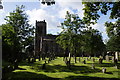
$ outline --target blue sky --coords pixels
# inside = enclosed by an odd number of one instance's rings
[[[14,9],[15,11],[16,5],[25,5],[25,10],[28,16],[29,16],[30,24],[33,24],[31,25],[35,26],[35,22],[36,20],[40,21],[42,20],[46,20],[47,24],[47,33],[49,33],[56,34],[62,30],[63,29],[56,27],[61,25],[59,24],[62,22],[63,22],[65,17],[66,11],[68,11],[72,13],[78,14],[81,19],[84,15],[83,14],[84,11],[82,10],[84,6],[80,3],[82,2],[60,2],[60,0],[56,1],[56,4],[51,6],[42,5],[39,0],[34,0],[34,2],[32,1],[24,1],[26,0],[20,1],[22,2],[16,0],[12,0],[12,2],[5,0],[4,0],[2,4],[4,8],[5,9],[0,10],[0,25],[6,22],[4,20],[5,16],[9,15],[9,12],[12,12]],[[106,34],[104,23],[104,22],[108,21],[112,21],[109,19],[109,15],[101,15],[100,19],[99,19],[97,24],[91,26],[96,29],[98,29],[101,33],[102,31],[103,40],[108,39],[107,35]],[[110,13],[109,11],[108,14]],[[114,23],[114,20],[113,21]]]

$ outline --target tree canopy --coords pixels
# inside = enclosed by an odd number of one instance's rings
[[[96,53],[100,53],[99,54],[103,52],[105,50],[102,48],[105,48],[105,46],[103,42],[102,37],[99,31],[85,26],[85,24],[83,20],[78,17],[80,16],[73,14],[69,14],[71,13],[67,12],[65,20],[62,24],[61,22],[61,26],[63,30],[60,34],[61,35],[57,37],[57,43],[61,45],[64,50],[68,49],[71,54],[79,54],[83,52],[88,53],[87,55],[95,55]]]
[[[10,16],[6,16],[5,21],[6,19],[6,24],[1,25],[2,29],[2,34],[3,50],[3,56],[7,58],[4,59],[8,59],[7,60],[11,58],[11,59],[15,60],[19,58],[17,57],[20,57],[21,53],[25,53],[26,47],[31,46],[29,45],[33,44],[34,27],[27,22],[29,22],[28,17],[24,11],[24,7],[23,5],[21,6],[17,6],[15,10],[8,15]]]
[[[85,7],[83,8],[84,12],[84,17],[85,15],[84,20],[84,22],[85,20],[87,24],[91,24],[91,23],[95,24],[100,17],[100,13],[101,14],[107,15],[107,12],[110,11],[110,17],[108,18],[113,19],[119,19],[120,17],[120,1],[118,2],[82,2]]]
[[[83,4],[85,7],[83,10],[85,11],[84,14],[85,17],[83,18],[89,26],[92,22],[94,24],[98,22],[96,21],[100,18],[100,14],[107,15],[108,13],[108,11],[110,11],[110,15],[109,17],[110,19],[114,19],[115,20],[114,24],[113,22],[105,22],[106,30],[107,34],[109,38],[109,39],[106,45],[107,45],[107,49],[111,51],[120,51],[119,48],[120,48],[119,45],[120,47],[119,42],[120,44],[119,37],[120,39],[119,35],[120,36],[119,30],[120,32],[120,1],[116,2],[83,2]]]

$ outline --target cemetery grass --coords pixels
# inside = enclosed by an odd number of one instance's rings
[[[45,60],[38,61],[38,58],[36,62],[32,63],[27,63],[27,61],[24,61],[19,64],[19,69],[17,69],[11,72],[9,72],[3,75],[3,80],[34,80],[32,79],[39,80],[80,80],[78,79],[85,80],[89,80],[87,79],[94,80],[120,80],[120,69],[117,69],[113,66],[115,65],[111,62],[112,61],[108,62],[104,60],[103,63],[104,64],[98,64],[98,58],[94,58],[96,59],[96,62],[94,62],[95,68],[96,69],[92,69],[91,67],[93,62],[90,60],[89,59],[86,63],[88,64],[84,64],[82,63],[83,59],[81,57],[80,61],[81,59],[80,63],[77,59],[77,63],[74,63],[74,59],[72,57],[71,65],[71,69],[68,69],[66,66],[65,62],[64,62],[62,57],[58,57],[57,59],[53,60],[50,62],[46,64],[46,69],[43,70],[42,68],[42,64],[43,65]],[[102,73],[102,69],[104,66],[107,70],[107,72],[106,73]],[[4,61],[3,65],[7,65]],[[120,66],[120,61],[118,64],[119,68]]]

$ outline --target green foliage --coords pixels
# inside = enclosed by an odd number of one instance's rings
[[[110,17],[112,19],[119,19],[120,15],[120,1],[118,2],[82,2],[85,7],[83,10],[84,10],[84,17],[85,15],[84,19],[85,23],[87,23],[89,26],[91,23],[95,24],[100,17],[100,14],[99,13],[106,15],[108,14],[106,13],[110,10],[111,10]]]
[[[61,46],[64,50],[68,49],[70,52],[71,53],[75,53],[75,55],[77,51],[78,53],[78,50],[79,50],[81,45],[80,46],[80,42],[79,44],[81,38],[80,35],[80,34],[82,30],[83,27],[84,29],[84,25],[81,19],[80,19],[78,15],[72,14],[70,14],[67,10],[67,13],[64,23],[61,23],[61,24],[63,31],[59,34],[61,35],[57,37],[57,43],[61,45]],[[77,49],[78,47],[79,49]]]
[[[71,53],[76,55],[77,54],[81,55],[79,54],[82,52],[88,53],[88,55],[92,55],[98,53],[96,54],[100,53],[99,54],[103,52],[105,50],[105,46],[102,40],[102,37],[99,31],[91,28],[85,27],[85,23],[84,20],[82,20],[79,18],[80,17],[74,14],[70,14],[68,11],[64,22],[63,24],[62,22],[62,27],[63,31],[59,34],[61,35],[56,38],[57,39],[57,43],[65,50],[68,49],[70,52]]]
[[[88,29],[83,31],[84,45],[83,43],[82,50],[85,52],[90,54],[88,55],[99,55],[103,52],[105,51],[105,46],[103,42],[101,33],[97,30],[93,29],[91,27],[89,28]]]
[[[32,46],[33,44],[34,27],[29,24],[29,21],[27,17],[28,17],[24,11],[24,7],[23,5],[19,7],[18,5],[15,10],[8,15],[10,16],[6,16],[5,21],[6,19],[6,24],[2,25],[1,24],[3,34],[2,35],[3,39],[2,37],[3,47],[3,53],[7,54],[7,56],[8,54],[10,58],[14,59],[15,59],[21,55],[20,53],[21,53],[25,52],[27,46]],[[11,53],[9,53],[9,50],[11,50]],[[13,55],[10,57],[10,56],[12,53]]]
[[[100,18],[100,14],[108,15],[107,14],[107,12],[110,11],[110,15],[109,18],[111,19],[115,19],[118,20],[114,23],[110,22],[106,22],[105,24],[106,28],[106,31],[108,35],[109,39],[107,43],[107,49],[111,51],[120,51],[119,48],[120,48],[119,45],[120,47],[119,42],[120,42],[119,40],[120,36],[119,38],[120,32],[120,1],[118,2],[83,2],[83,3],[85,7],[83,10],[85,11],[84,14],[85,17],[82,19],[84,20],[86,24],[90,25],[92,23],[94,24],[98,22],[96,21]]]
[[[106,28],[106,31],[108,35],[109,39],[107,43],[107,49],[110,51],[120,51],[120,19],[119,19],[114,23],[110,22],[106,22],[105,24]]]

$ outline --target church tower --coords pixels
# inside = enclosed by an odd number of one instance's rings
[[[46,24],[45,20],[41,21],[37,21],[36,19],[36,25],[35,38],[35,55],[38,55],[41,50],[42,45],[41,47],[42,43],[42,37],[46,36],[46,32],[47,34],[46,29]]]

